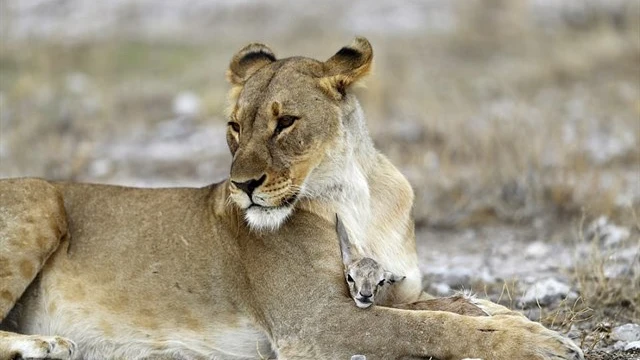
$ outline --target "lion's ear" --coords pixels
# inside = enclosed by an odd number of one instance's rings
[[[334,55],[323,64],[324,76],[321,80],[321,84],[327,90],[337,93],[340,98],[344,96],[348,87],[368,74],[372,66],[373,54],[373,50],[371,45],[367,39],[363,37],[356,37],[351,44],[342,48]]]
[[[257,71],[266,65],[276,61],[276,57],[270,48],[263,44],[253,43],[248,45],[235,54],[232,59],[226,74],[228,81],[234,86],[242,85]]]

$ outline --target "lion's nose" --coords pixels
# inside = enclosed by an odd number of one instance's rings
[[[232,181],[233,184],[240,189],[246,193],[250,198],[255,188],[256,188],[262,184],[266,179],[266,174],[263,176],[256,180],[257,179],[252,179],[248,181],[244,182],[240,182]]]

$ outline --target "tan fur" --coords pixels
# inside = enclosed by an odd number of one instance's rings
[[[58,246],[61,238],[67,231],[67,223],[61,195],[52,185],[44,181],[35,179],[27,180],[11,180],[0,182],[0,282],[3,286],[0,290],[0,318],[4,318],[44,264],[47,259]]]
[[[446,311],[462,315],[473,316],[488,316],[487,312],[483,311],[478,305],[474,304],[474,299],[470,299],[469,297],[462,295],[455,295],[450,297],[424,300],[406,304],[394,304],[393,308],[412,310]]]
[[[40,244],[38,231],[46,231],[50,245],[62,238],[62,242],[1,327],[26,334],[61,335],[78,343],[78,354],[87,359],[125,358],[248,359],[277,355],[279,359],[344,359],[356,354],[366,355],[369,360],[407,358],[461,359],[468,357],[500,360],[513,359],[582,359],[579,349],[556,333],[494,304],[492,310],[504,309],[505,315],[474,317],[439,311],[415,311],[378,307],[364,311],[354,307],[344,283],[338,242],[333,220],[337,212],[344,221],[356,245],[371,254],[389,270],[406,276],[396,295],[398,301],[411,302],[422,298],[410,210],[413,194],[405,178],[376,150],[367,134],[362,111],[347,86],[366,72],[372,58],[367,40],[359,38],[351,50],[340,51],[327,63],[301,57],[272,61],[264,45],[253,45],[234,57],[229,76],[238,93],[230,120],[238,123],[239,133],[230,128],[227,140],[234,156],[230,180],[202,188],[146,189],[80,184],[57,184],[32,190],[36,200],[19,196],[33,179],[2,182],[3,196],[14,200],[3,202],[0,256],[17,260],[47,253],[46,248],[8,248],[9,239],[17,238],[27,244]],[[274,100],[281,104],[280,114],[299,116],[293,125],[275,134],[279,121],[271,111]],[[9,276],[11,296],[16,299],[29,282],[14,270]],[[0,331],[0,347],[7,349],[26,337]],[[18,229],[30,222],[19,215],[26,210],[40,213],[34,220],[34,231],[21,234]],[[251,200],[237,185],[252,184],[254,201],[270,209],[250,208]],[[334,85],[335,94],[327,94],[324,78],[342,76],[342,83]],[[61,235],[61,221],[65,209],[70,236]],[[65,208],[55,207],[56,190],[63,195]],[[252,52],[258,48],[265,56]]]

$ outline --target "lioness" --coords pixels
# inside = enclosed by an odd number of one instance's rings
[[[202,188],[146,189],[71,183],[50,183],[35,179],[0,181],[0,261],[1,266],[0,314],[13,310],[1,325],[7,330],[29,335],[0,332],[0,359],[14,356],[98,359],[255,359],[269,356],[281,359],[346,359],[357,353],[370,359],[425,358],[449,359],[478,358],[499,360],[582,359],[582,353],[571,341],[498,305],[485,302],[481,306],[494,316],[474,317],[438,311],[415,311],[377,307],[364,311],[354,306],[344,287],[338,240],[333,221],[338,212],[356,246],[367,250],[388,270],[408,276],[392,293],[398,303],[423,299],[410,211],[413,197],[408,181],[376,149],[367,133],[363,112],[349,88],[370,70],[373,53],[368,40],[359,38],[324,62],[302,57],[278,59],[267,46],[253,43],[234,55],[227,74],[233,87],[227,141],[233,157],[229,180]]]

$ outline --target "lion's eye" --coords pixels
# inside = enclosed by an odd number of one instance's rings
[[[283,130],[293,125],[295,121],[299,119],[299,117],[295,116],[287,115],[286,115],[279,117],[277,120],[277,125],[275,131],[277,133],[281,132]]]
[[[378,284],[378,286],[383,286],[385,282],[384,278],[383,280],[381,280]]]
[[[230,126],[234,132],[235,132],[239,133],[240,129],[240,127],[239,123],[231,121],[229,123],[228,121],[228,126]]]
[[[351,276],[352,275],[348,275],[347,277],[347,281],[350,282],[352,282],[353,284],[354,280]]]

